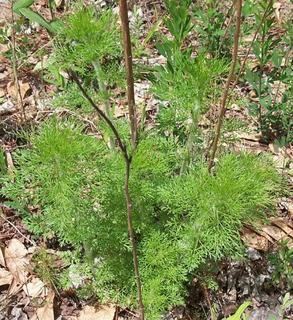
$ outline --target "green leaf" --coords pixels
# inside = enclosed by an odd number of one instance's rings
[[[51,33],[55,33],[55,28],[40,15],[32,10],[28,8],[23,8],[19,10],[20,13],[31,21],[35,23],[37,23],[48,30]]]
[[[243,303],[238,309],[235,314],[227,318],[227,320],[241,320],[241,317],[245,311],[251,304],[251,302],[249,301],[247,301]]]
[[[13,6],[13,10],[15,13],[19,13],[20,8],[21,9],[30,7],[34,2],[34,0],[18,0]]]

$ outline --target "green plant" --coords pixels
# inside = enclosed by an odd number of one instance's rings
[[[227,17],[232,9],[230,9],[226,16],[223,7],[223,3],[216,1],[207,1],[204,7],[194,7],[194,13],[197,20],[196,29],[199,34],[199,38],[202,50],[210,54],[214,58],[221,57],[230,58],[231,54],[230,50],[233,43],[233,31],[228,23],[225,30],[225,25]]]
[[[238,233],[243,223],[253,222],[258,217],[262,217],[264,212],[273,204],[272,192],[278,187],[278,178],[276,173],[265,159],[249,155],[227,155],[222,158],[216,168],[215,176],[211,176],[204,165],[200,165],[184,175],[178,176],[180,164],[178,157],[178,146],[173,139],[161,137],[154,130],[141,140],[133,157],[130,186],[133,202],[135,235],[138,243],[138,251],[147,319],[157,320],[160,315],[173,306],[183,303],[185,295],[185,285],[189,280],[189,275],[197,271],[200,266],[211,260],[215,261],[226,256],[242,255],[242,244]],[[113,301],[126,306],[136,306],[134,276],[129,272],[132,268],[132,260],[125,218],[125,206],[123,189],[124,173],[124,165],[122,155],[108,150],[103,142],[83,133],[83,127],[72,120],[63,121],[52,119],[27,136],[31,149],[18,151],[14,156],[17,168],[13,182],[8,178],[2,179],[3,187],[2,193],[13,201],[9,204],[21,208],[26,208],[23,216],[29,228],[42,234],[49,235],[56,234],[62,243],[69,243],[74,246],[80,257],[80,261],[87,266],[88,288],[103,301]],[[34,213],[30,213],[28,208],[37,208]]]
[[[189,12],[190,7],[192,2],[191,0],[165,0],[166,8],[168,12],[168,17],[165,21],[166,26],[171,33],[174,38],[174,42],[177,48],[179,48],[182,46],[183,42],[193,28],[194,26],[191,21],[191,16]]]
[[[64,26],[60,28],[55,39],[55,49],[50,59],[50,63],[48,67],[49,72],[47,77],[50,81],[59,84],[61,92],[55,104],[60,105],[60,100],[65,102],[70,108],[85,104],[93,109],[91,104],[82,98],[77,84],[68,83],[68,71],[78,73],[81,83],[86,86],[93,99],[99,103],[103,104],[102,109],[108,118],[112,119],[113,111],[111,97],[112,97],[110,88],[124,85],[124,72],[121,67],[122,51],[119,33],[117,16],[112,11],[98,12],[92,7],[84,8],[79,9],[74,13],[67,17],[64,22]],[[103,134],[111,147],[114,147],[113,133],[106,131]],[[74,99],[68,103],[68,99]],[[59,76],[62,74],[66,76]]]
[[[279,248],[278,249],[275,253],[269,255],[269,259],[274,269],[272,276],[273,281],[281,287],[292,287],[293,283],[293,273],[292,269],[293,257],[293,249],[288,247],[289,246],[285,243],[281,243]]]
[[[292,300],[291,296],[289,292],[287,293],[286,293],[282,300],[282,303],[280,307],[280,311],[279,312],[280,316],[284,317],[287,311],[291,309],[289,308],[292,308],[293,304],[293,298]],[[289,317],[288,318],[289,320]]]
[[[244,314],[245,310],[251,305],[251,302],[249,301],[245,301],[247,302],[242,303],[240,307],[237,310],[234,315],[230,316],[227,318],[224,319],[229,320],[239,320],[244,319],[242,320],[246,319],[245,315]]]
[[[47,285],[54,288],[58,285],[58,281],[59,271],[57,271],[55,264],[56,258],[44,248],[39,248],[33,255],[31,261],[33,268],[33,272],[35,272],[38,277]]]
[[[189,32],[192,30],[193,26],[189,12],[191,1],[177,1],[166,1],[166,7],[170,16],[164,21],[173,37],[172,39],[162,38],[157,45],[158,50],[167,60],[166,65],[156,68],[153,80],[153,89],[154,95],[166,104],[161,106],[158,115],[158,126],[161,132],[165,134],[176,136],[187,146],[187,151],[182,164],[182,172],[186,169],[199,153],[198,147],[200,144],[198,125],[199,116],[205,111],[205,103],[208,97],[212,92],[211,87],[219,80],[219,76],[226,71],[226,66],[224,62],[216,59],[212,60],[207,59],[204,55],[192,56],[192,50],[188,48],[183,48],[184,42]]]
[[[32,0],[18,0],[14,3],[13,7],[13,11],[18,14],[22,15],[28,19],[32,22],[37,23],[46,29],[52,34],[55,34],[61,26],[61,22],[52,20],[53,21],[49,22],[42,16],[38,13],[34,11],[30,8],[34,3],[36,1]]]
[[[290,37],[290,26],[284,36],[276,36],[271,32],[276,25],[276,21],[273,3],[273,1],[259,1],[254,7],[254,15],[256,23],[259,27],[259,31],[258,36],[253,44],[253,52],[257,60],[258,64],[255,68],[246,70],[245,78],[251,86],[255,93],[257,100],[249,104],[250,111],[258,117],[259,130],[262,132],[263,138],[266,142],[270,142],[279,139],[282,144],[289,144],[292,140],[291,130],[292,124],[290,114],[292,102],[292,69],[288,64],[289,54],[286,55],[284,65],[282,62],[284,48],[292,46],[292,37]],[[286,88],[285,92],[280,92],[280,87],[282,83]],[[278,94],[281,94],[282,98],[279,102]]]

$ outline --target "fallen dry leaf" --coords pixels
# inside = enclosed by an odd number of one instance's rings
[[[10,285],[12,283],[13,277],[11,273],[3,268],[0,268],[0,286],[6,285]]]
[[[13,239],[9,241],[9,242],[4,252],[4,256],[7,268],[13,276],[13,281],[9,290],[10,295],[11,294],[15,293],[18,285],[22,285],[26,282],[27,278],[27,267],[28,265],[27,250],[23,244],[17,239]]]
[[[9,82],[7,86],[7,91],[9,96],[14,99],[17,100],[19,96],[17,87],[14,82]],[[30,84],[25,82],[19,81],[19,86],[21,94],[22,99],[24,99],[26,94],[30,89]]]
[[[32,316],[31,320],[54,320],[54,314],[53,303],[55,294],[54,291],[50,291],[44,302],[44,305],[36,310],[36,313]]]
[[[92,306],[85,306],[85,307],[80,313],[78,320],[113,320],[115,315],[116,310],[115,306],[111,305],[107,306],[100,306],[97,308],[96,308]]]
[[[243,228],[243,232],[242,233],[241,238],[245,244],[249,247],[253,248],[257,250],[263,251],[267,251],[269,247],[269,240],[264,237],[247,228]]]
[[[286,233],[292,238],[293,238],[293,228],[290,227],[290,224],[286,223],[286,221],[285,221],[281,218],[272,218],[274,219],[270,219],[272,224],[276,226],[281,229]]]
[[[32,280],[23,287],[24,292],[29,296],[33,298],[39,297],[43,295],[45,291],[45,284],[38,278],[33,278]]]

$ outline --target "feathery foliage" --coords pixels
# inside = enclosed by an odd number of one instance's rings
[[[278,186],[278,178],[275,171],[266,159],[247,154],[234,155],[230,154],[222,157],[217,167],[215,176],[211,176],[203,164],[182,175],[178,175],[178,145],[172,140],[151,134],[142,140],[134,156],[131,180],[130,184],[134,207],[134,219],[143,285],[143,292],[148,319],[155,320],[167,309],[183,302],[185,294],[184,285],[188,282],[189,276],[207,261],[215,261],[227,256],[240,256],[242,248],[239,231],[243,223],[253,222],[257,216],[262,217],[264,213],[274,202],[272,193]],[[132,260],[125,218],[126,211],[123,192],[124,172],[124,164],[121,155],[107,149],[104,143],[83,133],[83,128],[72,120],[62,121],[53,119],[27,137],[31,145],[31,149],[18,151],[15,157],[17,169],[14,182],[7,178],[2,179],[3,185],[2,193],[12,199],[15,206],[26,209],[24,216],[29,227],[35,232],[51,235],[56,234],[63,242],[72,244],[79,252],[82,262],[92,267],[92,288],[101,300],[113,300],[128,306],[135,305],[135,284],[132,271]],[[28,212],[28,207],[38,208],[38,212],[33,214]]]

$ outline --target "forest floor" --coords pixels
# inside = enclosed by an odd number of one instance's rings
[[[56,293],[50,289],[34,274],[32,256],[37,249],[43,248],[52,255],[55,269],[68,268],[58,257],[57,252],[67,249],[60,246],[57,240],[36,239],[28,230],[17,213],[5,205],[2,198],[0,217],[0,320],[24,320],[28,319],[41,320],[91,320],[136,319],[136,314],[130,310],[125,310],[113,305],[96,307],[96,301],[78,299],[74,289]],[[225,317],[236,311],[240,304],[247,300],[251,301],[252,310],[248,319],[279,319],[278,312],[282,306],[285,295],[290,291],[288,287],[283,285],[281,277],[272,285],[272,268],[269,256],[281,250],[278,244],[282,239],[293,243],[293,200],[288,197],[281,197],[276,208],[276,216],[270,220],[269,224],[260,226],[258,230],[248,225],[242,231],[242,238],[247,248],[247,261],[222,261],[215,277],[218,287],[213,291],[198,285],[195,278],[185,305],[174,308],[164,319],[168,320],[187,319],[209,319],[209,313],[216,304],[222,310],[221,317]],[[73,114],[72,110],[51,107],[51,100],[57,89],[55,85],[45,82],[42,77],[43,69],[52,47],[52,41],[44,29],[24,21],[16,34],[17,60],[17,75],[21,97],[20,102],[18,89],[16,85],[9,41],[1,41],[0,46],[0,146],[5,154],[8,170],[14,170],[13,153],[16,149],[25,147],[17,137],[16,132],[22,129],[37,125],[52,115],[63,117]],[[280,173],[284,175],[292,189],[292,167],[293,151],[290,146],[281,147],[273,143],[265,144],[256,129],[254,118],[249,115],[246,108],[239,104],[240,98],[251,95],[250,90],[242,85],[237,85],[233,90],[234,103],[229,106],[226,115],[227,121],[237,119],[243,124],[232,132],[227,128],[222,137],[221,147],[230,150],[247,150],[256,154],[267,153],[272,156]],[[159,103],[148,91],[150,84],[148,80],[141,80],[135,83],[136,103],[146,105],[148,123],[152,126]],[[136,8],[136,12],[142,20],[141,30],[148,29],[149,25],[164,14],[160,1],[142,1]],[[9,3],[5,0],[0,0],[0,24],[3,29],[2,39],[4,34],[8,34],[11,22],[11,11]],[[145,65],[161,64],[166,62],[149,42],[142,60]],[[214,125],[219,106],[214,105],[200,123],[203,129],[209,132]],[[35,8],[45,16],[50,16],[46,0],[36,1]],[[78,114],[80,121],[87,123],[95,134],[92,116]],[[116,115],[121,116],[125,115],[124,101],[119,100]],[[62,4],[56,13],[60,16],[65,13]],[[240,57],[245,55],[245,48],[241,47]],[[289,310],[286,319],[291,319]],[[142,30],[141,42],[145,35]]]

